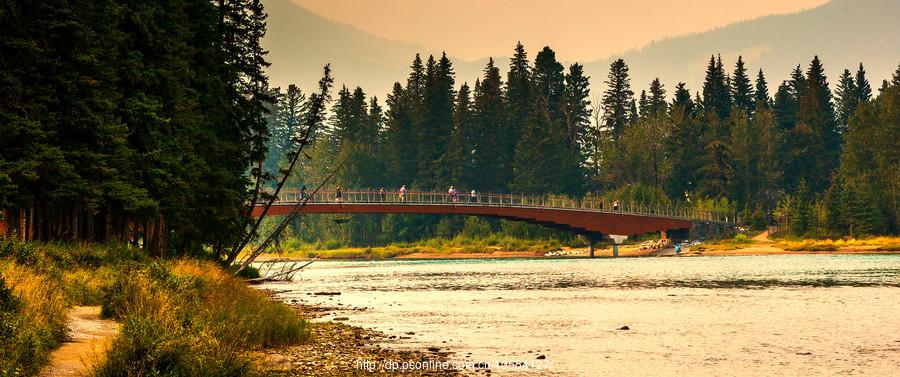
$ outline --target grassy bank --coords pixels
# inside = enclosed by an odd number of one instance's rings
[[[473,253],[491,253],[499,251],[543,253],[558,250],[565,245],[561,240],[551,239],[524,239],[511,236],[494,234],[490,236],[478,238],[459,236],[452,238],[435,238],[409,243],[394,243],[384,246],[362,247],[349,247],[336,242],[302,243],[295,240],[291,240],[285,243],[283,256],[299,258],[351,259],[383,259],[418,253],[438,254]]]
[[[870,237],[872,238],[850,239],[843,239],[833,240],[829,239],[823,240],[801,239],[786,239],[778,241],[775,246],[788,251],[835,251],[849,249],[859,249],[877,251],[900,251],[900,237]]]
[[[122,322],[122,329],[105,358],[96,364],[93,374],[97,376],[145,376],[149,375],[234,376],[265,374],[251,357],[251,352],[265,347],[301,343],[310,338],[307,323],[290,308],[274,302],[211,262],[192,260],[150,260],[137,251],[123,246],[87,244],[36,244],[0,241],[0,340],[0,376],[30,375],[36,373],[47,362],[50,351],[66,338],[66,315],[71,305],[102,305],[104,315]]]

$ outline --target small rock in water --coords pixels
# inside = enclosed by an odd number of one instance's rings
[[[324,295],[328,296],[341,295],[341,292],[315,292],[314,295]]]
[[[541,360],[546,359],[546,356],[544,355],[540,355],[535,359]]]
[[[409,335],[415,335],[415,332],[407,332],[404,334]]]
[[[428,347],[427,350],[431,352],[437,352],[441,349],[438,347],[437,347],[431,346],[433,347]]]
[[[798,355],[812,355],[812,352],[797,352],[799,353],[795,353]]]
[[[623,326],[618,329],[619,330],[630,330],[629,326],[625,325],[627,326]]]
[[[336,317],[332,319],[335,321],[345,321],[350,319],[347,317]]]

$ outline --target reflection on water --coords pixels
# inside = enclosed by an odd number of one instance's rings
[[[494,260],[315,262],[292,283],[266,286],[280,291],[283,299],[347,307],[365,307],[369,309],[335,314],[350,317],[350,323],[406,338],[390,345],[395,347],[448,346],[459,360],[491,362],[493,375],[567,375],[590,376],[601,374],[653,375],[856,374],[892,374],[900,365],[900,255],[799,255],[791,256],[675,258]],[[532,363],[540,354],[545,356],[543,368],[505,369],[495,364],[501,361]],[[341,296],[329,297],[307,295],[316,291],[340,291]],[[617,330],[626,324],[631,330]]]

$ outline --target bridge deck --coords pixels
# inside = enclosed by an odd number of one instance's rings
[[[729,221],[728,215],[709,212],[700,212],[687,208],[646,206],[629,203],[618,203],[618,206],[595,199],[577,199],[505,194],[460,194],[454,197],[446,193],[420,192],[409,192],[402,197],[397,193],[381,193],[374,191],[343,191],[338,199],[337,192],[320,192],[308,197],[302,197],[299,191],[286,191],[279,194],[279,199],[269,211],[269,215],[287,215],[297,211],[312,214],[441,214],[488,216],[539,224],[589,235],[629,235],[691,228],[692,221]],[[258,205],[253,212],[254,216],[262,215],[263,207]],[[305,198],[306,203],[300,210],[300,204]]]

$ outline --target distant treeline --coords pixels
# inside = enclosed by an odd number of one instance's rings
[[[367,98],[362,88],[340,90],[329,124],[318,136],[312,155],[299,176],[311,188],[340,161],[347,160],[335,183],[348,188],[385,188],[393,192],[403,184],[413,190],[446,190],[451,184],[464,191],[470,190],[535,194],[598,195],[648,203],[698,203],[741,212],[749,224],[757,227],[778,224],[795,235],[828,236],[898,233],[900,188],[900,70],[873,92],[862,64],[842,73],[833,92],[817,56],[803,69],[799,64],[788,79],[771,88],[762,70],[750,75],[741,57],[727,70],[720,57],[711,55],[702,89],[692,93],[682,82],[669,91],[656,79],[636,95],[624,60],[612,62],[602,96],[591,96],[589,80],[578,63],[564,69],[551,48],[545,47],[530,61],[522,44],[518,44],[504,80],[493,59],[488,62],[483,76],[473,84],[456,85],[451,61],[446,57],[415,57],[405,84],[396,82],[383,107],[375,97]],[[345,232],[324,221],[306,220],[294,230],[309,242],[335,236],[355,244],[369,244],[461,233],[463,219],[357,216]],[[274,89],[275,103],[270,121],[273,135],[272,150],[282,148],[302,114],[303,95],[293,84],[285,91]],[[267,169],[278,170],[279,154],[270,154]]]
[[[252,167],[265,157],[268,134],[265,112],[267,79],[262,70],[268,65],[259,42],[265,32],[265,14],[259,0],[174,0],[170,1],[50,0],[46,1],[0,1],[0,208],[9,226],[28,239],[131,240],[141,237],[150,252],[200,250],[202,246],[220,252],[242,234],[246,219],[244,208],[251,191]]]

